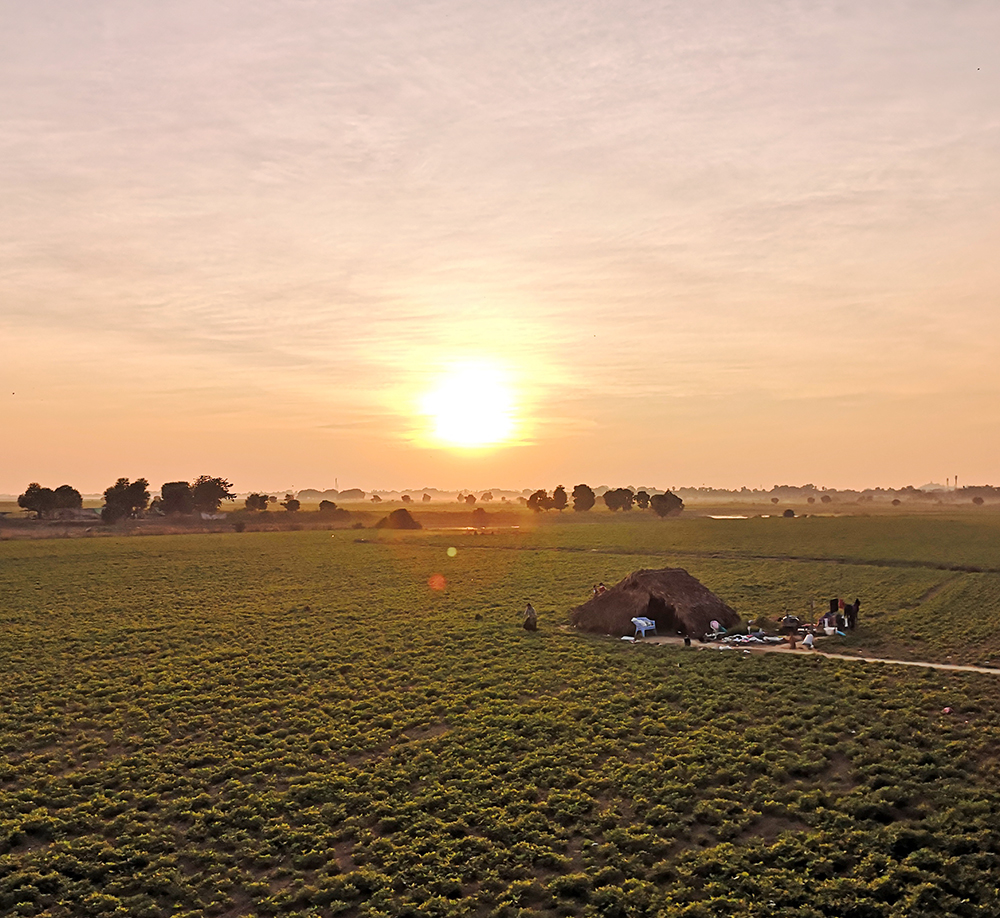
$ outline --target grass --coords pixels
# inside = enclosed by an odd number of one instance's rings
[[[612,581],[635,567],[680,562],[741,611],[772,611],[859,587],[864,641],[924,646],[930,655],[991,651],[979,625],[996,612],[996,575],[932,567],[931,530],[867,529],[864,520],[815,519],[795,534],[799,520],[687,521],[550,526],[514,533],[256,532],[0,542],[0,670],[5,674],[0,723],[0,912],[12,915],[522,915],[996,915],[1000,861],[996,676],[877,667],[813,658],[761,657],[625,644],[565,630],[566,614],[596,580]],[[987,537],[958,525],[945,553],[951,564],[992,566]],[[541,614],[539,634],[521,631],[519,611],[530,597]],[[930,625],[943,615],[954,620],[940,640]],[[443,592],[427,586],[434,573],[447,578]]]

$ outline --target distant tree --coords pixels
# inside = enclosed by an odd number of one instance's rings
[[[552,497],[552,504],[553,508],[561,512],[568,504],[568,500],[566,491],[563,485],[558,485],[553,492]]]
[[[18,498],[18,506],[26,510],[36,513],[36,519],[41,519],[55,508],[56,500],[55,492],[49,488],[40,486],[38,482],[32,482]]]
[[[392,511],[375,525],[375,528],[382,528],[406,530],[413,529],[422,529],[421,524],[415,520],[407,509],[403,508],[399,508]]]
[[[378,495],[377,494],[373,494],[370,500],[373,503],[378,503],[382,502],[382,498]]]
[[[820,497],[822,504],[828,504],[832,502],[832,496],[825,494]]]
[[[61,510],[65,509],[70,510],[82,509],[82,496],[78,490],[67,484],[64,484],[57,487],[54,492],[55,498],[55,510]]]
[[[343,508],[337,506],[337,504],[329,500],[322,500],[319,505],[318,513],[325,521],[345,522],[350,520],[351,516],[350,512]]]
[[[650,505],[653,511],[661,518],[671,515],[678,515],[683,509],[684,505],[682,500],[676,495],[669,491],[662,494],[655,494],[650,497]]]
[[[245,508],[250,511],[267,511],[269,502],[276,502],[276,497],[255,492],[248,495],[245,499]]]
[[[288,512],[297,512],[301,506],[300,501],[295,498],[290,494],[286,494],[285,500],[281,502],[280,506],[281,506]]]
[[[194,509],[194,500],[190,485],[187,481],[179,481],[175,482],[168,482],[161,485],[161,497],[156,509],[165,514],[190,514]]]
[[[364,499],[367,493],[359,489],[347,489],[339,493],[339,497],[341,501],[359,501]]]
[[[422,502],[426,503],[431,501],[431,497],[428,493],[424,493],[422,497]]]
[[[807,498],[807,503],[810,504],[814,504],[815,502],[815,498],[811,496]]]
[[[457,502],[462,503],[466,502],[465,501],[465,496],[463,492],[459,492],[457,496]]]
[[[792,508],[787,508],[782,514],[784,518],[795,518],[795,513]]]
[[[486,512],[482,507],[477,507],[472,514],[472,519],[473,525],[477,528],[484,528],[488,525]]]
[[[779,498],[777,497],[773,497],[770,499],[772,504],[778,504],[779,502]]]
[[[635,495],[632,491],[626,488],[616,488],[605,492],[603,499],[607,507],[612,511],[621,510],[631,510],[634,500]]]
[[[539,490],[534,492],[527,498],[527,507],[537,513],[546,508],[550,500],[551,500],[545,490]]]
[[[223,500],[233,501],[237,495],[231,490],[233,486],[231,482],[223,478],[202,475],[195,480],[191,487],[191,493],[194,509],[200,512],[209,513],[217,513]]]
[[[574,487],[572,494],[573,504],[573,510],[576,512],[583,512],[588,511],[595,505],[596,499],[594,491],[587,484],[579,484]]]
[[[485,491],[481,496],[480,500],[484,502],[490,502],[494,500],[494,494],[490,491]]]
[[[404,494],[400,497],[402,502],[407,504],[411,503],[412,499],[409,494]]]
[[[475,495],[470,493],[465,498],[465,503],[470,506],[475,504],[477,499]]]
[[[981,496],[976,496],[972,498],[972,502],[977,506],[982,506],[984,503],[984,498]]]
[[[639,508],[644,510],[649,508],[650,495],[644,490],[639,490],[635,495],[635,501]]]
[[[896,498],[894,498],[891,502],[892,506],[897,507],[901,505],[901,503],[900,499]]]
[[[148,480],[140,478],[132,482],[127,478],[119,478],[116,483],[105,490],[104,495],[105,505],[101,512],[102,520],[109,523],[113,523],[128,518],[135,518],[147,507],[150,496],[148,489]]]

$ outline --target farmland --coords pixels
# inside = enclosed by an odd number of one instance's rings
[[[610,584],[637,567],[684,566],[744,615],[776,617],[837,595],[862,597],[861,630],[837,648],[979,663],[1000,659],[1000,557],[994,516],[632,521],[612,520],[491,533],[350,531],[253,532],[0,542],[0,692],[0,912],[13,915],[483,915],[983,916],[1000,914],[997,675],[927,671],[809,657],[763,656],[624,644],[568,631],[566,614],[598,579]],[[519,612],[529,598],[540,612],[540,633],[521,631]]]

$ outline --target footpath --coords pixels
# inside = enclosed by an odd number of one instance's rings
[[[702,650],[714,650],[743,651],[751,653],[770,653],[789,654],[799,657],[813,657],[818,656],[833,659],[874,664],[883,664],[918,667],[954,671],[982,673],[1000,676],[1000,668],[885,658],[827,652],[819,648],[811,651],[801,646],[793,650],[788,644],[768,645],[755,645],[693,642],[692,647]],[[653,636],[636,641],[637,644],[658,644],[683,645],[683,638],[670,636]]]

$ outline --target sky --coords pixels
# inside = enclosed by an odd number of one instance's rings
[[[995,0],[895,2],[492,0],[239,0],[0,0],[0,493],[18,494],[32,481],[99,492],[120,476],[165,481],[222,475],[242,491],[279,488],[510,488],[590,485],[899,487],[959,475],[963,484],[1000,482],[1000,6]],[[496,444],[469,448],[436,439],[430,396],[457,366],[465,385],[451,390],[457,417],[488,431],[502,395]]]

